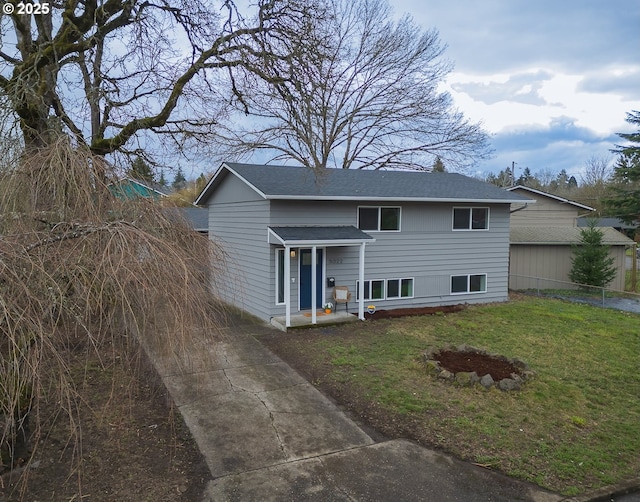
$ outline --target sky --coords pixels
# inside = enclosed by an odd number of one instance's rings
[[[425,29],[437,29],[441,42],[447,46],[443,56],[455,65],[443,86],[453,97],[456,107],[474,122],[481,122],[490,136],[495,157],[478,165],[473,175],[496,173],[514,164],[517,178],[527,166],[533,173],[544,171],[558,172],[564,169],[579,180],[589,158],[616,160],[610,150],[622,141],[616,133],[634,131],[625,120],[627,111],[640,110],[640,0],[634,0],[409,0],[393,0],[395,15],[408,14]]]

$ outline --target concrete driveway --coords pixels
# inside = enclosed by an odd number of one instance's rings
[[[422,501],[498,502],[528,501],[545,502],[560,501],[562,497],[531,484],[518,481],[404,440],[376,442],[340,409],[285,363],[262,346],[253,336],[268,327],[252,324],[238,324],[227,329],[224,340],[214,344],[197,339],[192,347],[185,347],[181,359],[172,359],[151,353],[156,366],[207,462],[212,476],[206,491],[206,501]]]

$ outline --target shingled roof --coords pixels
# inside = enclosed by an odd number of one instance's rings
[[[224,163],[214,175],[196,201],[196,205],[205,203],[216,188],[229,173],[236,175],[264,199],[299,199],[316,200],[405,201],[466,202],[493,203],[513,203],[532,202],[528,198],[509,192],[498,187],[473,178],[453,173],[437,173],[406,171],[385,171],[332,169],[314,170],[304,167]]]
[[[581,228],[564,226],[562,227],[552,227],[548,226],[542,227],[517,226],[510,229],[510,244],[558,245],[580,244],[581,240]],[[603,234],[602,243],[606,245],[632,245],[633,241],[621,233],[612,228],[598,228]]]

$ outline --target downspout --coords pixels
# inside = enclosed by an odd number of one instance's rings
[[[516,212],[520,211],[527,208],[528,207],[528,203],[525,203],[525,205],[520,207],[513,210],[510,210],[510,214],[512,214]]]

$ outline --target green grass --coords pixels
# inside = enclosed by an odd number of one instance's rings
[[[460,313],[368,322],[325,330],[310,330],[299,342],[300,334],[291,334],[290,350],[295,350],[322,383],[339,390],[338,396],[357,396],[355,407],[378,408],[404,426],[402,433],[444,449],[458,456],[533,482],[566,495],[575,495],[636,476],[640,469],[640,316],[550,299],[525,297],[503,304],[470,307]],[[462,343],[524,360],[537,375],[518,392],[487,391],[480,387],[467,388],[450,385],[428,376],[422,364],[422,354],[428,347]]]

